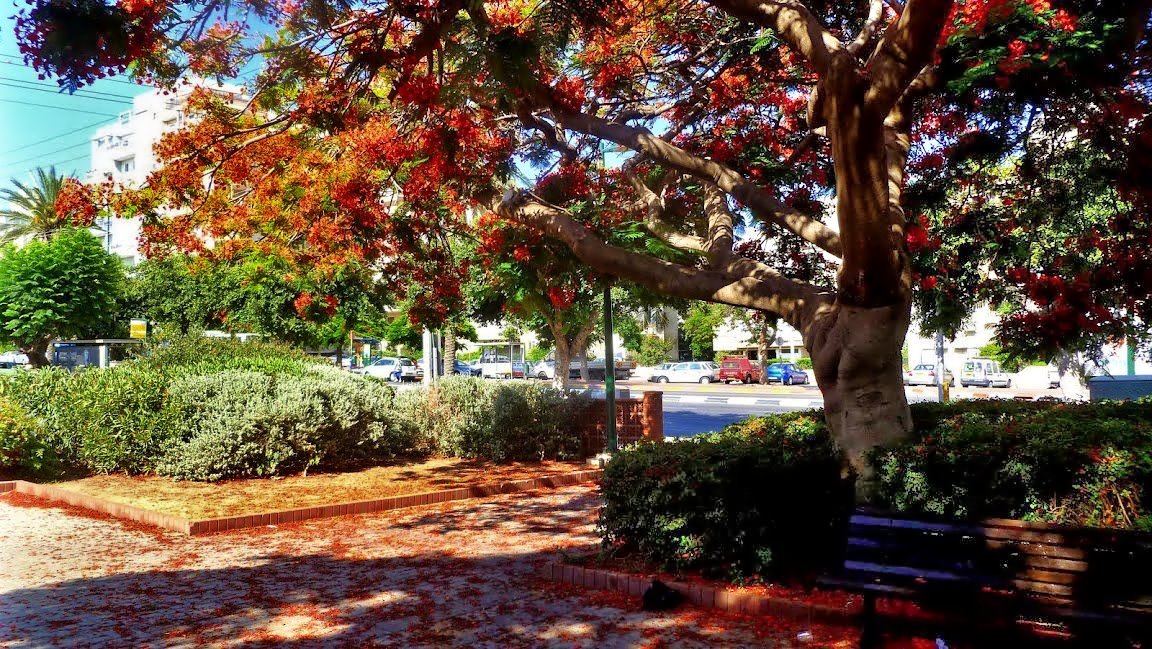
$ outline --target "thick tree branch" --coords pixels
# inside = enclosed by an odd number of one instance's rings
[[[840,236],[826,225],[801,212],[782,203],[763,190],[755,186],[729,167],[695,155],[656,136],[646,129],[608,121],[581,113],[569,113],[553,110],[557,122],[565,128],[623,145],[664,165],[714,184],[751,210],[757,218],[777,224],[808,242],[838,257],[842,256]]]
[[[709,3],[729,14],[775,31],[786,44],[806,58],[820,77],[824,76],[835,53],[843,48],[843,44],[825,28],[803,3],[796,0],[709,0]]]
[[[562,209],[544,202],[530,193],[509,191],[494,207],[501,215],[539,228],[546,234],[563,242],[579,259],[599,272],[636,282],[664,294],[774,312],[798,328],[804,327],[820,305],[828,301],[814,286],[785,278],[765,267],[752,276],[745,268],[733,267],[731,272],[690,268],[606,244]]]
[[[870,0],[869,14],[864,25],[861,30],[853,41],[846,45],[846,49],[855,56],[858,56],[863,48],[868,44],[877,32],[883,19],[884,7],[884,0]]]
[[[634,167],[638,158],[632,158],[622,166],[622,173],[640,196],[640,200],[644,204],[646,213],[645,224],[647,228],[651,233],[670,245],[686,251],[702,253],[706,252],[706,243],[699,237],[683,234],[679,232],[662,218],[666,210],[664,199],[650,188],[635,173]]]
[[[713,185],[706,183],[704,187],[705,198],[704,207],[708,225],[706,247],[711,267],[718,268],[727,264],[731,260],[734,240],[733,234],[734,220],[728,207],[726,194]]]
[[[865,96],[865,107],[875,115],[886,116],[909,85],[930,62],[940,35],[953,4],[953,0],[909,0],[899,18],[890,25],[867,65],[871,84]]]

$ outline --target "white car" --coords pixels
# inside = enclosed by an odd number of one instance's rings
[[[357,373],[368,375],[394,382],[411,381],[417,381],[422,378],[423,372],[413,360],[407,358],[383,357],[364,367],[353,371]]]
[[[962,387],[974,386],[985,387],[999,387],[1010,388],[1012,384],[1011,378],[1001,367],[997,360],[986,358],[970,358],[965,361],[961,372],[960,381]]]
[[[679,382],[710,383],[714,380],[715,364],[710,362],[682,362],[680,363],[669,364],[665,367],[654,369],[648,380],[660,383]]]

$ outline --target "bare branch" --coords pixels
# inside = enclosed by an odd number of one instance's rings
[[[600,118],[579,113],[567,113],[554,110],[558,123],[563,127],[623,145],[664,165],[712,183],[744,205],[759,219],[777,224],[808,242],[838,257],[842,256],[840,236],[826,225],[799,211],[784,204],[740,175],[729,167],[693,154],[654,135],[646,129],[604,120]]]
[[[863,27],[857,36],[851,43],[847,44],[846,49],[853,55],[858,56],[862,50],[874,36],[877,32],[883,17],[884,9],[884,0],[870,0],[869,14]]]
[[[747,20],[775,31],[787,45],[805,57],[812,65],[819,76],[824,76],[835,53],[844,48],[843,44],[822,26],[818,20],[803,3],[796,0],[707,0],[713,5],[733,16]]]
[[[909,85],[930,62],[940,35],[952,7],[954,0],[909,0],[899,18],[889,26],[867,65],[872,82],[865,96],[865,105],[873,114],[884,116],[890,111]]]
[[[599,272],[628,279],[665,294],[770,311],[779,315],[796,327],[803,328],[817,308],[829,299],[813,286],[785,278],[765,267],[756,275],[750,275],[742,267],[731,272],[690,268],[609,245],[594,236],[588,228],[574,219],[563,209],[549,204],[528,192],[509,191],[494,207],[501,215],[532,225],[564,243],[579,259]]]

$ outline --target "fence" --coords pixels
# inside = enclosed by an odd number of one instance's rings
[[[618,442],[620,446],[636,443],[642,440],[663,442],[664,438],[663,423],[663,405],[662,392],[644,392],[640,398],[616,398],[616,426]],[[590,457],[601,452],[606,448],[605,402],[602,398],[591,402],[585,416],[588,426],[583,432],[583,446],[585,455]]]

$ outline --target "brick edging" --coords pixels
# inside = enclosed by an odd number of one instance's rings
[[[60,502],[108,514],[115,517],[156,526],[165,529],[185,534],[189,533],[190,521],[181,517],[151,511],[110,501],[48,485],[44,485],[21,480],[13,482],[14,487],[8,490],[52,501]],[[0,492],[4,491],[0,486]]]
[[[778,617],[816,621],[824,623],[859,623],[860,613],[826,605],[806,603],[748,592],[730,591],[710,586],[665,580],[666,585],[682,593],[687,601],[694,605],[719,609],[731,612],[772,615]],[[541,576],[547,579],[598,590],[612,590],[639,598],[653,580],[649,577],[551,562],[543,567]]]
[[[272,512],[190,521],[187,533],[194,536],[218,532],[294,522],[319,518],[368,513],[504,494],[535,489],[570,486],[599,478],[602,470],[595,469],[538,478],[534,478],[430,492],[400,495],[383,498],[292,509]]]

